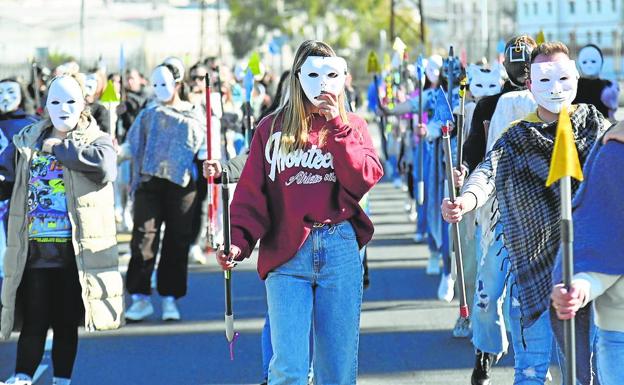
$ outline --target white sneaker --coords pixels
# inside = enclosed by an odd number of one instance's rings
[[[204,265],[207,263],[207,258],[202,249],[199,245],[195,244],[193,245],[192,245],[189,251],[189,259],[194,262],[199,264]]]
[[[427,267],[426,272],[427,275],[436,275],[440,274],[440,258],[439,254],[431,254],[429,258]]]
[[[141,298],[142,299],[133,299],[132,305],[128,308],[125,315],[127,320],[136,322],[141,321],[153,314],[154,311],[153,306],[150,300]]]
[[[32,379],[30,376],[23,374],[19,374],[12,376],[4,382],[0,382],[0,384],[13,385],[32,385]]]
[[[417,220],[418,216],[417,211],[415,206],[416,205],[412,206],[408,215],[408,218],[411,223],[415,223]]]
[[[446,275],[442,274],[440,282],[438,289],[438,298],[443,301],[450,302],[454,299],[454,285],[455,281],[450,274]]]
[[[174,297],[164,297],[162,301],[162,321],[168,321],[170,320],[175,321],[179,321],[181,317],[175,301]]]
[[[458,338],[468,338],[471,334],[472,333],[470,320],[469,318],[465,318],[459,317],[456,322],[455,326],[452,332],[453,337]]]

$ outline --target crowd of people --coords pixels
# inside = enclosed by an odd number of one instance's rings
[[[507,41],[501,62],[462,63],[458,58],[435,55],[411,65],[404,63],[374,79],[369,88],[369,106],[383,139],[382,161],[372,143],[369,123],[355,113],[360,103],[346,61],[324,42],[309,40],[299,45],[291,69],[276,79],[268,72],[254,75],[248,89],[249,71],[220,67],[215,59],[202,60],[187,69],[178,57],[167,57],[145,77],[136,68],[110,74],[96,67],[83,72],[74,61],[50,70],[37,66],[29,85],[17,78],[0,79],[0,251],[3,255],[0,334],[7,339],[13,330],[20,329],[14,375],[3,383],[29,385],[42,358],[48,328],[54,331],[52,353],[54,385],[70,385],[81,324],[89,331],[113,329],[154,316],[153,291],[161,297],[163,322],[183,319],[176,301],[187,293],[189,259],[204,264],[215,235],[207,224],[219,220],[205,209],[217,190],[206,181],[220,182],[224,170],[236,187],[231,206],[231,249],[216,249],[216,260],[225,271],[251,255],[258,243],[258,275],[265,282],[268,308],[262,339],[264,382],[270,384],[355,384],[357,379],[360,310],[363,290],[369,285],[366,246],[373,236],[373,224],[368,217],[367,193],[384,175],[407,192],[405,209],[414,225],[414,243],[426,243],[430,254],[425,272],[440,276],[438,299],[449,302],[456,296],[451,223],[459,223],[465,290],[471,317],[458,317],[452,336],[471,339],[476,353],[471,385],[490,385],[492,367],[508,350],[510,333],[515,359],[515,384],[543,384],[547,380],[554,340],[561,367],[565,367],[562,319],[577,318],[577,377],[580,384],[624,384],[616,364],[624,357],[624,267],[618,246],[623,208],[617,199],[622,183],[615,173],[621,157],[624,125],[613,128],[619,90],[616,83],[599,78],[603,60],[600,48],[591,44],[579,50],[577,61],[562,42],[537,43],[528,35],[518,35]],[[585,175],[584,183],[574,183],[575,279],[568,288],[561,283],[559,187],[546,185],[560,111],[569,111],[574,140]],[[449,201],[443,134],[450,123],[453,156],[461,148],[464,162],[453,164],[453,181],[461,192],[454,202]],[[131,232],[129,264],[124,278],[118,270],[117,231]],[[448,120],[440,110],[443,100],[462,119]]]
[[[620,90],[617,83],[599,78],[604,60],[600,48],[592,44],[581,47],[576,62],[566,45],[559,42],[536,43],[529,35],[518,35],[507,41],[501,62],[472,64],[463,69],[469,87],[463,95],[455,71],[457,59],[435,55],[422,62],[421,75],[415,74],[413,84],[400,82],[390,93],[376,84],[369,91],[372,106],[390,121],[383,129],[388,145],[388,168],[397,188],[404,186],[408,194],[406,208],[415,224],[414,242],[427,244],[430,255],[426,273],[441,275],[437,293],[440,300],[451,301],[459,289],[451,272],[451,257],[455,249],[449,239],[450,224],[459,222],[465,290],[471,317],[459,317],[452,333],[457,338],[470,338],[477,354],[470,384],[477,385],[490,384],[492,367],[508,350],[510,333],[515,363],[514,384],[543,384],[548,380],[551,354],[556,354],[561,366],[565,369],[563,320],[575,317],[577,322],[576,377],[580,384],[618,384],[624,381],[613,368],[624,357],[618,345],[624,329],[624,322],[613,322],[624,307],[621,295],[621,253],[609,247],[619,234],[600,225],[620,222],[613,215],[624,211],[613,195],[600,199],[588,191],[616,194],[621,182],[601,173],[608,173],[604,162],[622,146],[616,142],[601,145],[608,139],[622,140],[622,127],[612,128]],[[561,274],[560,189],[557,185],[546,187],[561,109],[569,112],[575,147],[586,174],[583,184],[574,183],[575,201],[574,233],[575,275],[571,287],[563,287]],[[452,139],[453,155],[453,182],[462,192],[453,203],[449,199],[442,127],[450,124],[440,111],[440,98],[447,99],[455,114],[465,118]],[[424,181],[424,196],[414,188],[416,181]],[[460,165],[455,155],[459,145],[464,155]]]

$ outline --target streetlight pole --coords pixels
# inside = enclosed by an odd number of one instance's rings
[[[218,48],[218,52],[219,60],[222,60],[222,49],[221,22],[221,0],[217,0],[217,22]]]
[[[395,36],[394,14],[395,10],[395,0],[391,0],[390,17],[390,42],[394,42]]]
[[[200,30],[199,53],[199,58],[200,62],[203,59],[204,55],[204,51],[205,29],[205,18],[206,4],[206,0],[200,0]]]
[[[81,0],[80,17],[80,25],[79,23],[80,29],[80,67],[82,67],[84,63],[84,33],[85,25],[84,21],[85,13],[85,0]]]

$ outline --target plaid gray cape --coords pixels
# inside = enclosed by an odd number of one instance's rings
[[[496,194],[499,204],[501,222],[503,226],[504,242],[509,254],[512,272],[519,290],[523,327],[529,327],[549,306],[549,296],[552,285],[551,276],[560,242],[560,197],[559,182],[548,188],[545,185],[549,171],[555,136],[557,122],[547,124],[537,119],[534,113],[532,119],[522,120],[513,124],[497,141],[485,162],[495,180]],[[580,104],[571,115],[574,137],[582,166],[593,144],[606,130],[607,124],[600,112],[592,105]],[[572,187],[574,193],[580,184],[573,179]]]

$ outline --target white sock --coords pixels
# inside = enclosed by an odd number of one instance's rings
[[[71,381],[71,379],[65,378],[53,377],[53,385],[70,385]]]

